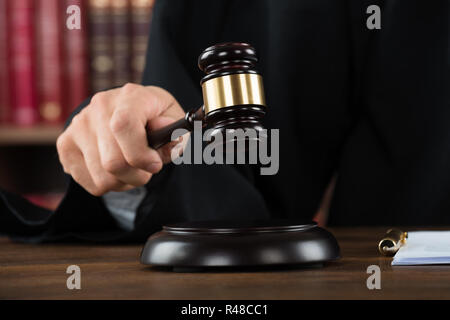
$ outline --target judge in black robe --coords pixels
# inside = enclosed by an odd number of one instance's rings
[[[427,1],[395,0],[384,1],[288,0],[257,0],[251,1],[205,0],[201,1],[156,1],[154,12],[143,84],[159,86],[173,94],[185,110],[200,106],[202,99],[199,81],[202,76],[196,65],[198,54],[212,44],[230,41],[248,42],[258,50],[260,61],[258,68],[264,77],[265,91],[269,110],[264,120],[265,128],[280,128],[280,165],[278,175],[262,176],[257,168],[244,165],[168,165],[147,184],[147,196],[139,207],[132,232],[121,229],[106,208],[101,198],[91,196],[71,179],[65,198],[54,213],[36,207],[5,191],[0,193],[0,232],[18,240],[39,242],[67,239],[83,239],[99,241],[142,240],[169,222],[216,219],[297,218],[311,219],[318,207],[323,194],[333,175],[338,175],[330,210],[329,225],[339,226],[372,225],[433,225],[450,224],[450,192],[449,15],[449,2],[445,0]],[[381,29],[367,29],[367,6],[374,4],[381,7]]]

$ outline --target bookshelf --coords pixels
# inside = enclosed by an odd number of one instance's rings
[[[154,0],[24,0],[18,1],[0,0],[0,188],[26,196],[29,200],[44,206],[47,201],[53,208],[64,189],[66,179],[59,162],[56,147],[56,140],[63,130],[64,122],[77,105],[94,92],[132,82],[140,82],[144,65],[138,61],[145,61],[146,51]],[[66,23],[68,16],[67,9],[74,6],[80,7],[80,29],[69,29]]]
[[[31,146],[29,145],[38,146],[46,146],[55,145],[57,139],[60,134],[63,130],[63,126],[50,126],[40,125],[35,127],[25,128],[15,126],[11,125],[0,126],[0,146]]]

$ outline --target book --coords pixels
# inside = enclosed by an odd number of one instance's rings
[[[130,81],[130,58],[131,54],[130,41],[130,20],[129,1],[119,0],[111,0],[112,30],[113,62],[114,66],[113,73],[113,86],[121,86]]]
[[[9,87],[8,64],[7,58],[8,56],[8,36],[7,13],[7,0],[0,0],[0,85],[0,124],[4,124],[8,122],[10,113],[9,92]]]
[[[141,83],[142,79],[142,75],[145,67],[148,39],[151,21],[154,2],[154,0],[131,0],[131,18],[132,22],[131,26],[132,32],[131,42],[132,50],[131,64],[132,76],[132,82],[137,83]]]
[[[36,38],[36,56],[38,96],[39,112],[42,123],[60,123],[63,118],[63,107],[64,103],[63,98],[64,92],[63,81],[62,32],[64,26],[62,23],[61,8],[61,4],[60,0],[35,0],[36,8],[36,18],[35,22]]]
[[[14,36],[9,36],[9,53],[8,57],[9,61],[10,97],[11,101],[12,121],[19,126],[28,126],[36,124],[38,121],[37,102],[35,80],[34,58],[35,52],[34,44],[33,17],[35,0],[15,0],[8,2],[8,24],[9,34]]]
[[[83,0],[65,0],[65,5],[62,11],[67,15],[67,10],[69,7],[74,5],[80,8],[80,29],[72,28],[74,29],[64,28],[64,38],[63,49],[65,61],[64,77],[66,86],[66,98],[65,117],[69,116],[71,112],[87,98],[89,93],[89,66],[88,37],[86,8],[86,2]]]
[[[91,62],[90,66],[91,72],[91,89],[93,93],[109,88],[113,86],[113,70],[114,66],[112,54],[111,9],[111,0],[89,0],[88,3],[89,19],[90,37],[89,41],[91,58]]]
[[[20,0],[14,1],[0,0],[0,44],[0,80],[3,84],[0,89],[0,124],[9,121],[13,124],[29,126],[41,122],[45,124],[60,123],[90,94],[129,82],[140,83],[145,65],[148,37],[154,0]],[[69,13],[67,9],[76,5],[81,15],[81,28],[71,29],[65,25]]]
[[[414,232],[409,232],[406,240],[395,255],[391,265],[395,266],[419,265],[442,264],[450,264],[450,231],[412,231]]]

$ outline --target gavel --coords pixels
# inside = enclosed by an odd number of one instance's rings
[[[163,128],[152,131],[147,130],[148,143],[151,148],[157,149],[170,142],[174,131],[178,129],[184,129],[190,132],[194,129],[194,121],[201,121],[204,129],[212,129],[212,137],[219,134],[225,135],[226,131],[240,129],[245,130],[252,129],[259,133],[264,129],[260,122],[266,112],[266,106],[262,75],[255,69],[258,61],[255,49],[247,43],[231,42],[212,46],[204,50],[198,58],[198,66],[206,75],[201,79],[200,83],[202,90],[204,104],[200,108],[192,110],[186,113],[185,117]]]
[[[278,266],[315,265],[338,259],[340,255],[339,245],[333,235],[313,222],[291,219],[250,221],[245,219],[245,215],[239,220],[211,219],[215,212],[210,212],[208,221],[180,221],[176,224],[162,225],[162,230],[150,236],[141,252],[141,263],[155,267],[168,267],[175,271],[190,272],[211,268],[236,267],[248,268],[258,266]],[[192,131],[196,120],[202,121],[202,128],[212,129],[211,137],[221,134],[223,140],[218,139],[217,145],[222,144],[230,145],[242,141],[254,141],[263,142],[268,138],[261,122],[267,111],[264,93],[262,77],[255,68],[258,59],[254,48],[248,44],[235,42],[215,45],[203,51],[198,60],[199,68],[206,74],[201,80],[204,106],[186,113],[185,117],[164,128],[154,131],[148,132],[149,145],[156,149],[171,141],[171,134],[177,129]],[[244,138],[238,138],[227,133],[239,130],[255,130],[257,134],[256,139],[244,134]],[[242,143],[237,143],[237,151],[252,150],[251,143],[240,150]],[[229,155],[238,153],[225,151]],[[224,196],[218,193],[217,197]]]

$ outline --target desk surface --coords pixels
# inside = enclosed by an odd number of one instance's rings
[[[84,245],[62,244],[27,245],[13,243],[4,238],[0,238],[0,299],[210,299],[409,299],[450,299],[450,266],[431,266],[391,267],[391,258],[379,256],[375,246],[386,228],[336,228],[331,230],[336,236],[341,247],[342,257],[339,261],[327,264],[324,268],[296,270],[247,272],[175,273],[157,270],[139,264],[141,245]],[[70,265],[78,265],[81,269],[81,290],[68,290],[66,286],[67,275],[66,268]],[[366,271],[369,265],[378,265],[381,269],[381,290],[368,290],[366,284],[369,275]]]

